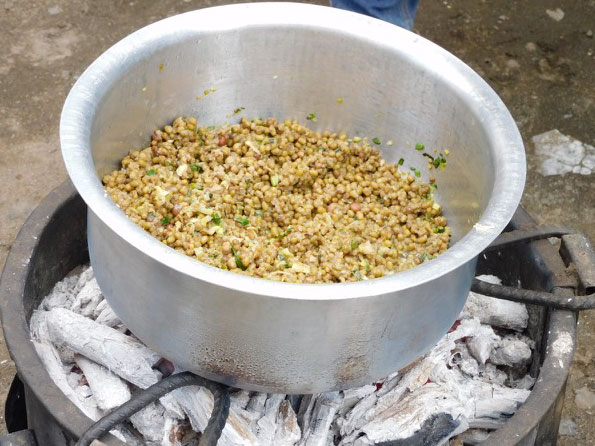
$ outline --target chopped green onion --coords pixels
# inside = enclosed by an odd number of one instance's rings
[[[377,137],[375,137],[371,140],[377,145],[380,145],[381,144],[381,140]]]
[[[156,174],[156,170],[155,169],[152,169],[148,170],[146,174],[149,176],[152,176]]]
[[[280,240],[292,232],[293,229],[290,225],[285,231],[275,237]]]
[[[252,183],[252,182],[247,180],[246,182],[245,180],[245,184],[246,188],[247,188],[251,187]]]
[[[169,216],[168,216],[161,218],[161,223],[164,227],[165,226],[170,223],[170,219],[171,220]]]
[[[317,118],[315,114],[316,113],[311,113],[305,118],[308,120],[310,120],[314,122],[317,122]]]
[[[198,163],[194,163],[190,165],[191,171],[195,172],[198,171],[199,173],[203,173],[204,170],[203,170],[202,166]]]
[[[351,249],[352,251],[357,249],[359,247],[360,243],[358,240],[352,240],[351,243]]]
[[[404,163],[404,159],[402,158],[400,158],[398,162],[398,165],[402,166]]]
[[[341,150],[342,149],[338,148],[334,150],[335,153],[339,153]]]
[[[445,228],[441,227],[437,227],[433,229],[433,232],[436,233],[443,233],[445,232]]]
[[[414,167],[410,167],[410,170],[413,171],[416,177],[420,177],[421,175],[420,171]]]
[[[279,176],[275,174],[276,175],[271,176],[270,181],[271,185],[274,187],[278,185],[279,181]]]
[[[212,214],[212,220],[215,225],[220,225],[222,221],[222,220],[221,216],[217,213],[216,212]]]
[[[232,245],[231,251],[232,249],[232,255],[233,253],[235,259],[236,265],[239,268],[243,271],[245,271],[247,268],[243,263],[240,258],[237,252],[233,246]]]
[[[358,281],[362,280],[362,276],[360,271],[358,270],[354,270],[353,273],[356,278]]]
[[[368,273],[371,269],[371,266],[370,265],[366,260],[365,264],[365,268]]]
[[[235,109],[234,110],[234,114],[237,114],[246,109],[244,108],[246,107],[239,107]]]
[[[415,150],[422,151],[420,150],[424,150],[425,146],[425,145],[421,143],[417,143],[415,146]]]
[[[250,224],[249,219],[248,219],[244,217],[238,217],[234,220],[239,223],[243,226],[247,226]]]
[[[444,168],[446,166],[447,162],[447,161],[440,153],[434,160],[433,158],[432,164],[435,168],[442,167]]]

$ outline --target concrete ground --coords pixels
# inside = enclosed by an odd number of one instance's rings
[[[574,174],[543,176],[538,172],[540,164],[531,141],[532,136],[555,128],[589,145],[595,145],[595,44],[594,37],[595,0],[492,0],[422,0],[415,31],[454,53],[478,72],[502,97],[516,120],[526,144],[529,172],[523,204],[538,222],[562,223],[584,230],[595,242],[595,176]],[[59,151],[58,128],[59,114],[66,95],[79,74],[105,49],[139,27],[170,15],[223,2],[208,0],[162,0],[158,2],[134,0],[36,0],[30,1],[0,0],[0,39],[3,55],[0,59],[0,127],[2,134],[0,153],[0,262],[2,267],[11,244],[24,220],[42,198],[67,178]],[[595,310],[580,316],[579,345],[566,394],[564,416],[568,434],[560,437],[560,445],[595,445],[595,423],[592,418],[595,404]],[[4,400],[14,369],[4,345],[0,342],[0,401]]]

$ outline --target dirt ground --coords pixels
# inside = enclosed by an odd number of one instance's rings
[[[538,222],[563,223],[584,230],[595,242],[595,176],[570,174],[545,177],[538,173],[531,137],[554,128],[585,143],[595,145],[595,20],[595,0],[447,0],[422,0],[414,30],[454,53],[473,68],[497,91],[509,108],[519,127],[526,144],[529,172],[523,204]],[[0,155],[0,268],[22,223],[40,200],[66,177],[59,150],[58,131],[59,114],[66,95],[79,74],[104,50],[126,35],[144,25],[173,14],[225,2],[197,0],[162,0],[158,2],[134,0],[40,0],[32,1],[0,0],[0,39],[3,55],[0,59],[0,127],[2,134]],[[559,438],[562,446],[595,445],[595,426],[592,409],[578,409],[575,399],[578,390],[580,407],[589,407],[589,392],[595,391],[595,311],[580,316],[579,345],[566,394],[564,418],[576,422],[577,431]],[[0,401],[4,400],[14,369],[4,345],[0,342]]]

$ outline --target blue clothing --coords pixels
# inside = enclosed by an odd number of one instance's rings
[[[389,22],[406,29],[411,30],[414,22],[419,0],[331,0],[331,6],[363,14]]]

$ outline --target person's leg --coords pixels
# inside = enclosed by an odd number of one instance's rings
[[[406,29],[412,29],[419,0],[331,0],[331,6],[360,13],[374,17],[389,22]]]

